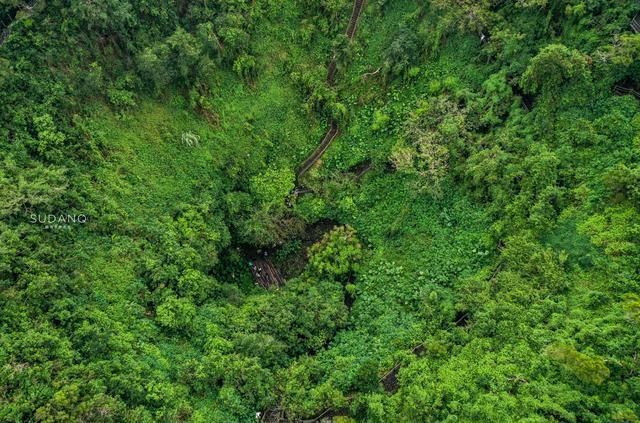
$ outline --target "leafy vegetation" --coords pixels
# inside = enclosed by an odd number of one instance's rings
[[[633,0],[380,0],[367,2],[352,40],[345,33],[354,4],[346,0],[135,2],[129,0],[2,2],[0,8],[0,422],[244,422],[312,419],[318,416],[333,422],[509,421],[640,422],[640,365],[638,361],[640,302],[640,36],[628,25],[640,9]],[[327,120],[339,125],[340,133],[303,178],[296,171],[323,138]],[[269,260],[288,278],[283,287],[263,288],[251,278]],[[336,81],[327,81],[327,66],[335,61]]]

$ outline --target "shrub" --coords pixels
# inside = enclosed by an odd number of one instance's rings
[[[356,231],[351,227],[347,225],[345,226],[337,227],[323,236],[322,240],[311,247],[308,252],[311,267],[318,273],[335,277],[344,276],[355,270],[358,262],[362,256],[362,247],[360,242],[356,236]]]

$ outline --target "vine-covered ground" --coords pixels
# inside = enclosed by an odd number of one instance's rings
[[[123,0],[24,3],[1,1],[0,110],[0,421],[93,422],[250,422],[261,421],[408,422],[637,422],[640,418],[638,366],[640,307],[640,125],[639,36],[630,25],[640,6],[632,0],[368,1],[351,39],[345,32],[354,8],[350,0],[138,2]],[[283,286],[253,279],[266,262],[287,278]],[[328,130],[328,121],[341,129],[323,154],[313,154]],[[326,76],[332,61],[337,71],[332,85]],[[297,174],[311,154],[313,165]]]

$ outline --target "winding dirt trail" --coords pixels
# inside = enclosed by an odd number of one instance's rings
[[[303,163],[299,167],[296,174],[298,181],[298,186],[293,192],[297,195],[311,191],[299,185],[299,179],[303,175],[321,158],[331,144],[340,133],[338,122],[334,119],[330,117],[328,130],[319,145]],[[354,0],[352,12],[345,34],[352,41],[356,33],[358,21],[366,4],[366,0]],[[259,422],[270,423],[281,423],[293,421],[287,418],[284,410],[279,407],[275,407],[258,416]],[[337,64],[335,56],[334,56],[328,66],[327,84],[332,87],[335,82],[335,78],[337,71]],[[307,420],[294,420],[299,423],[319,423],[321,418],[325,418],[331,416],[336,410],[332,407],[328,407],[317,417]],[[277,281],[276,286],[279,286],[281,276],[269,272],[270,280],[273,278]],[[254,274],[259,284],[263,283],[261,279],[262,274],[258,275]],[[368,164],[359,176],[360,176],[370,168]],[[258,263],[262,265],[267,263]]]
[[[329,119],[329,128],[327,132],[319,145],[303,163],[298,167],[297,176],[298,179],[308,171],[322,156],[340,132],[336,119]],[[355,37],[358,22],[366,3],[366,0],[354,0],[352,12],[348,25],[345,31],[345,35],[351,40]],[[328,65],[327,74],[327,84],[332,87],[335,83],[335,79],[337,71],[337,64],[335,56]]]
[[[356,33],[358,21],[362,13],[363,9],[365,5],[365,0],[355,0],[353,6],[352,13],[350,18],[349,23],[344,34],[349,38],[350,42],[354,37]],[[335,85],[335,78],[337,71],[337,64],[335,56],[328,65],[327,84],[331,86]]]
[[[330,120],[329,125],[329,129],[325,135],[323,139],[317,148],[313,152],[300,166],[297,173],[298,177],[299,177],[308,171],[320,158],[328,148],[333,141],[339,134],[339,129],[336,120]]]
[[[365,5],[365,0],[355,0],[354,3],[351,17],[346,31],[346,35],[352,40],[356,32],[357,24],[358,20]]]

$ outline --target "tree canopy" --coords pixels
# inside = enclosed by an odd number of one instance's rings
[[[344,0],[52,1],[0,1],[0,422],[252,422],[261,421],[404,422],[640,422],[640,365],[638,360],[640,296],[640,36],[630,24],[640,9],[633,0],[381,0],[362,3]],[[261,284],[262,278],[280,278],[282,282]]]

